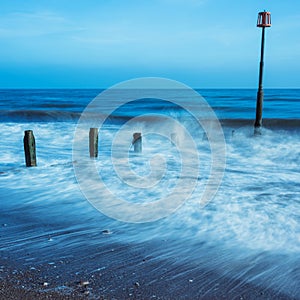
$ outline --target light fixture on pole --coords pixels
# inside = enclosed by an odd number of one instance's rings
[[[267,27],[271,27],[271,13],[269,12],[263,11],[265,12],[259,12],[258,17],[257,23],[257,27],[263,28],[262,29],[261,51],[260,67],[259,76],[259,85],[257,95],[256,114],[256,118],[254,126],[254,133],[257,134],[261,134],[262,120],[263,101],[264,97],[263,86],[262,81],[263,83],[263,78],[264,56],[265,34],[265,28]]]

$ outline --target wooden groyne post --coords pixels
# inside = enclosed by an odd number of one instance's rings
[[[36,148],[34,135],[32,130],[26,130],[24,133],[24,140],[23,138],[25,156],[26,166],[27,167],[33,167],[37,165],[36,158]]]
[[[265,28],[267,27],[271,27],[271,16],[270,12],[263,11],[265,12],[261,12],[258,14],[257,27],[263,28],[262,29],[261,51],[260,65],[259,76],[259,85],[257,94],[256,115],[256,119],[254,125],[254,134],[261,134],[262,121],[263,101],[264,97],[263,86],[263,78],[264,56],[265,34]]]
[[[133,134],[133,139],[132,143],[134,147],[134,152],[140,153],[141,151],[142,153],[142,137],[141,133],[138,132]]]
[[[93,158],[99,157],[98,156],[98,128],[90,128],[89,135],[89,147],[90,157]]]

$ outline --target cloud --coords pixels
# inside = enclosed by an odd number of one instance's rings
[[[162,2],[169,5],[181,5],[183,4],[189,6],[200,6],[208,2],[208,0],[159,0]]]
[[[98,45],[113,45],[131,42],[136,41],[132,38],[122,37],[115,37],[117,36],[111,37],[104,37],[106,36],[100,37],[96,35],[89,36],[85,35],[83,35],[79,36],[77,35],[72,37],[72,40],[80,43]]]
[[[41,11],[37,12],[16,12],[8,14],[0,19],[0,37],[5,38],[29,37],[44,36],[42,35],[56,34],[73,31],[77,31],[82,29],[75,26],[68,20],[60,15],[53,12],[45,11]]]

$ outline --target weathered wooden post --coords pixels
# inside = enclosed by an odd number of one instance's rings
[[[93,158],[99,157],[98,156],[98,128],[90,128],[89,135],[89,147],[90,157]]]
[[[260,12],[258,16],[257,27],[263,28],[262,29],[261,51],[260,65],[259,76],[259,85],[257,95],[256,114],[256,118],[254,126],[254,134],[261,134],[262,121],[263,101],[264,96],[263,87],[263,78],[264,56],[265,34],[265,28],[267,27],[271,27],[271,16],[270,12],[263,11],[265,12]]]
[[[25,156],[26,166],[27,167],[32,167],[37,165],[36,160],[36,148],[34,135],[32,130],[26,130],[24,133],[24,140],[23,138]]]
[[[133,139],[132,143],[134,147],[134,152],[142,152],[142,137],[141,133],[134,133],[133,135]]]

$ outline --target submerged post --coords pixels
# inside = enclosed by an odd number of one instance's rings
[[[267,27],[271,27],[271,16],[270,12],[269,12],[263,11],[265,12],[260,12],[258,15],[257,27],[261,27],[262,29],[261,51],[260,65],[259,76],[259,85],[257,95],[256,114],[256,118],[254,126],[254,134],[261,134],[262,121],[263,101],[264,97],[263,86],[263,76],[264,60],[264,56],[265,34],[265,28]]]
[[[90,128],[89,135],[89,147],[90,157],[93,158],[99,157],[98,156],[98,128]]]
[[[24,140],[23,138],[25,156],[26,166],[27,167],[33,167],[37,165],[36,160],[36,148],[34,135],[32,130],[26,130],[24,133]]]
[[[138,153],[142,152],[142,138],[141,133],[134,133],[133,135],[133,139],[132,143],[134,147],[134,152],[138,152]]]
[[[171,141],[172,145],[177,145],[178,143],[178,137],[176,133],[171,133]]]

